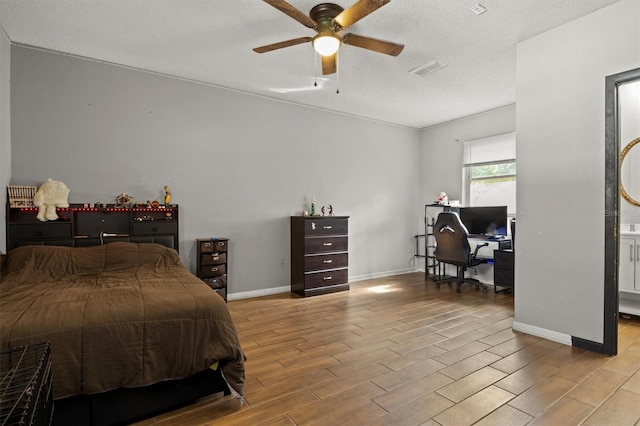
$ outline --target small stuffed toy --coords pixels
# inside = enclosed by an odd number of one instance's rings
[[[43,222],[48,220],[53,221],[58,219],[58,216],[56,212],[56,207],[69,207],[68,200],[70,189],[63,183],[59,181],[53,181],[52,179],[48,179],[48,181],[42,184],[37,191],[33,201],[35,206],[40,208],[36,218]]]
[[[448,197],[445,192],[441,192],[439,195],[438,200],[438,204],[443,205],[448,205]]]

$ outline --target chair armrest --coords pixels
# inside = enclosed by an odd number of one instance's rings
[[[476,245],[476,247],[472,255],[472,260],[475,260],[477,256],[477,254],[480,248],[490,245],[489,244],[488,242],[484,242],[486,243]]]

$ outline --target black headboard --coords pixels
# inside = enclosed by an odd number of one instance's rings
[[[157,243],[179,251],[179,210],[178,205],[151,207],[146,206],[122,207],[104,204],[97,206],[86,204],[73,204],[66,208],[56,208],[58,220],[42,222],[37,219],[38,207],[12,207],[7,203],[6,226],[7,252],[21,245],[53,245],[77,247],[98,245],[114,241],[121,241]]]

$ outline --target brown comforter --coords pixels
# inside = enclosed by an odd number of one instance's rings
[[[47,341],[51,343],[54,398],[102,392],[120,387],[138,387],[169,379],[184,378],[207,369],[217,362],[235,396],[242,396],[244,388],[244,358],[233,323],[223,299],[185,268],[176,252],[161,245],[117,242],[101,246],[77,248],[42,246],[19,247],[10,252],[3,267],[0,283],[0,344],[2,350],[17,346]]]

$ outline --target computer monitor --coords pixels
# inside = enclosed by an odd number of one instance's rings
[[[470,234],[494,236],[499,235],[507,235],[507,206],[486,206],[484,207],[466,207],[460,208],[460,218]]]

